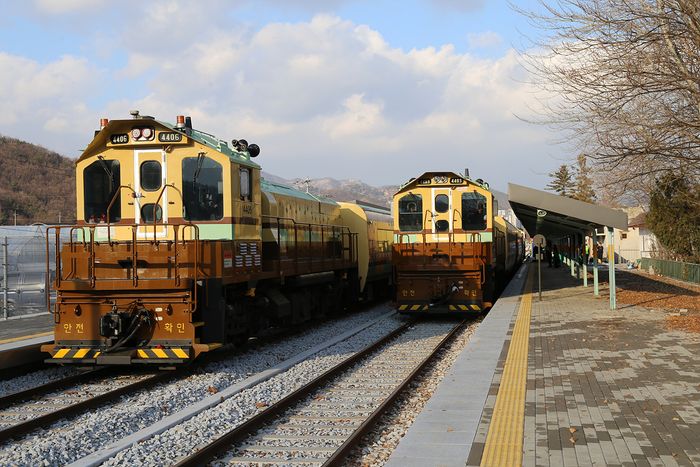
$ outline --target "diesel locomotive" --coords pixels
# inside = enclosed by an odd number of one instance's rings
[[[191,118],[177,115],[175,125],[133,112],[132,118],[113,120],[102,119],[93,139],[76,162],[77,225],[52,227],[48,229],[47,254],[55,259],[55,302],[46,302],[55,322],[55,342],[42,348],[51,355],[46,362],[63,364],[102,365],[150,364],[168,366],[185,363],[226,343],[239,343],[275,328],[290,326],[342,311],[349,303],[387,288],[391,280],[391,246],[393,234],[389,210],[363,203],[342,203],[262,179],[260,166],[254,160],[261,148],[242,139],[228,142],[192,127]]]
[[[498,202],[485,182],[450,172],[427,172],[403,185],[393,198],[394,226],[394,241],[392,249],[392,258],[395,280],[395,304],[400,312],[410,314],[472,313],[484,311],[492,306],[500,290],[524,258],[524,240],[522,232],[498,214]]]

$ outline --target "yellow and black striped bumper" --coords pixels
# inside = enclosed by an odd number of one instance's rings
[[[60,348],[53,354],[52,359],[95,359],[101,354],[100,350],[88,348]]]
[[[452,311],[481,311],[482,308],[479,305],[475,304],[460,304],[456,305],[449,305],[449,310]]]
[[[137,354],[138,358],[143,359],[189,359],[189,353],[181,348],[148,348],[146,349],[138,349]]]
[[[110,364],[110,359],[117,360],[118,358],[120,364],[129,363],[164,363],[171,362],[176,363],[181,362],[190,358],[190,349],[181,347],[163,348],[148,348],[138,349],[130,355],[120,355],[104,354],[101,350],[90,348],[64,347],[52,352],[52,357],[46,362],[57,363],[90,363],[92,362]]]
[[[474,304],[467,304],[443,305],[436,307],[432,307],[426,304],[402,304],[398,306],[398,310],[404,312],[412,312],[427,311],[440,312],[451,311],[456,312],[481,311],[482,309],[480,305]]]

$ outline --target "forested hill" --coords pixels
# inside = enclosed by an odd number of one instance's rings
[[[74,161],[42,147],[16,139],[0,135],[0,225],[13,225],[16,210],[18,224],[30,224],[35,222],[50,223],[58,222],[60,215],[62,222],[71,222],[75,220],[75,202]]]

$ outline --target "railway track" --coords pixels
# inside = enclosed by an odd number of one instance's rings
[[[173,377],[174,373],[150,373],[122,374],[116,375],[104,368],[84,372],[9,395],[0,398],[0,444],[60,419],[73,416],[113,400],[124,394],[146,388]]]
[[[242,348],[225,348],[215,354],[208,355],[191,365],[174,371],[130,374],[134,369],[123,369],[117,372],[109,368],[101,368],[72,375],[0,397],[0,444],[16,439],[38,428],[46,428],[55,421],[76,416],[89,410],[109,403],[123,395],[154,386],[162,382],[179,378],[197,368],[206,364],[225,360],[240,352]],[[260,338],[251,343],[252,347],[278,340],[280,335],[269,335]],[[295,335],[293,330],[284,335]]]
[[[313,465],[337,465],[359,441],[385,410],[433,357],[468,321],[457,324],[441,322],[425,323],[415,326],[410,322],[334,367],[257,415],[178,462],[177,467],[198,466],[210,462],[216,465],[294,464]]]

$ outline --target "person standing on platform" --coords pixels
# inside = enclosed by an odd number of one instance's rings
[[[598,264],[602,264],[603,255],[603,251],[604,249],[602,243],[599,241],[597,244],[597,254]]]
[[[590,264],[591,260],[590,253],[590,246],[588,241],[587,240],[584,249],[585,247],[585,262],[586,264]]]
[[[561,265],[558,249],[558,248],[555,243],[552,247],[552,252],[554,267],[558,269]]]

